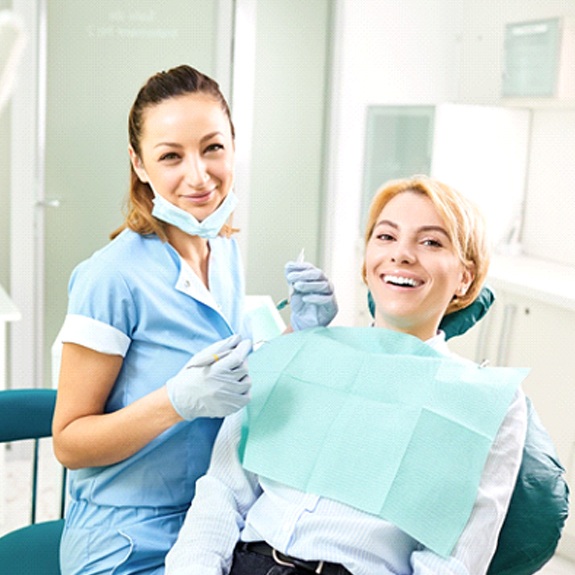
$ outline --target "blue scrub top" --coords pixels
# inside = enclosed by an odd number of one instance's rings
[[[244,286],[239,250],[235,240],[221,237],[210,240],[209,291],[170,244],[162,242],[156,235],[144,236],[127,230],[76,268],[70,280],[68,314],[61,332],[62,341],[76,343],[103,353],[123,355],[123,365],[106,405],[106,412],[115,411],[162,386],[183,367],[192,355],[214,342],[235,333],[242,333]],[[191,422],[183,422],[169,429],[127,460],[109,466],[76,470],[70,473],[70,494],[73,506],[75,501],[100,506],[186,509],[195,493],[195,482],[207,469],[213,443],[221,422],[217,419],[200,418]]]

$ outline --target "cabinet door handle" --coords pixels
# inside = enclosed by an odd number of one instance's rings
[[[45,199],[43,200],[38,200],[35,205],[38,207],[45,208],[58,208],[62,205],[60,199]]]

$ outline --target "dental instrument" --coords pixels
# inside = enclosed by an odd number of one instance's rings
[[[291,284],[289,287],[288,297],[283,299],[276,304],[276,309],[280,310],[284,309],[290,302],[293,294],[294,289]],[[305,259],[305,248],[302,248],[296,260],[296,263],[303,263]]]

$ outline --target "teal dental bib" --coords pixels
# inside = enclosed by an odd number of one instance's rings
[[[250,355],[249,363],[253,386],[240,451],[244,467],[257,474],[301,490],[336,500],[391,522],[427,547],[444,556],[449,555],[466,524],[475,501],[482,471],[490,448],[518,386],[528,373],[526,369],[480,367],[473,363],[441,354],[415,337],[377,328],[336,328],[311,329],[275,338]]]

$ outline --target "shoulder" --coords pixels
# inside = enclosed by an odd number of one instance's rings
[[[110,277],[119,277],[128,275],[136,271],[148,268],[153,261],[158,259],[161,254],[166,255],[161,241],[156,235],[143,236],[130,230],[124,230],[119,236],[93,254],[89,258],[78,264],[72,273],[71,284],[82,278],[92,281],[98,280],[100,282]]]
[[[91,266],[122,266],[133,257],[144,256],[151,254],[156,250],[161,249],[162,241],[155,235],[144,236],[130,230],[124,230],[120,235],[103,247],[95,252],[80,265]]]
[[[164,271],[169,265],[169,256],[158,237],[143,236],[128,230],[123,232],[111,242],[78,265],[72,273],[68,288],[68,315],[89,318],[107,326],[112,325],[124,334],[131,334],[134,326],[138,323],[140,311],[138,296],[142,293],[148,294],[154,290],[168,272]],[[87,323],[89,330],[96,330],[94,321]]]

